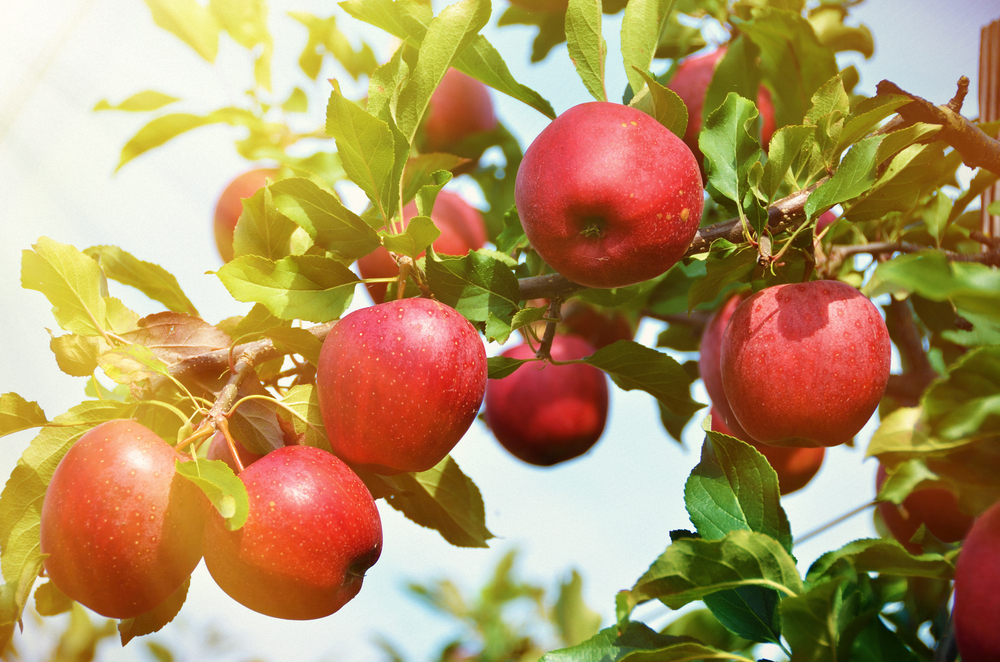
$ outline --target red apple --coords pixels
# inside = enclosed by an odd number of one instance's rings
[[[756,292],[735,309],[724,333],[721,351],[722,385],[735,418],[752,439],[776,446],[834,446],[848,441],[862,428],[874,412],[884,392],[890,368],[890,342],[887,328],[877,308],[855,288],[839,281],[818,281],[778,285]]]
[[[661,275],[683,256],[698,229],[703,207],[703,190],[697,162],[683,142],[653,118],[633,108],[609,102],[591,102],[572,107],[548,125],[528,147],[515,180],[515,201],[525,233],[535,250],[554,269],[573,282],[590,287],[611,288],[637,283]]]
[[[374,305],[348,314],[335,326],[324,341],[317,369],[317,387],[320,410],[333,452],[352,465],[381,474],[426,471],[440,462],[464,435],[476,417],[486,389],[487,367],[485,350],[477,330],[457,311],[439,302],[419,297]]]
[[[920,554],[922,550],[921,546],[910,542],[920,525],[924,524],[929,532],[942,541],[952,543],[964,539],[973,523],[973,517],[964,513],[959,507],[957,497],[951,490],[944,488],[921,488],[909,494],[900,506],[890,502],[880,502],[877,507],[883,520],[895,539],[913,554]],[[886,469],[880,464],[876,477],[876,493],[880,491],[887,475]]]
[[[805,487],[819,471],[825,457],[826,447],[776,447],[756,442],[743,431],[734,420],[734,427],[727,425],[717,410],[717,405],[713,405],[711,412],[712,420],[711,430],[746,441],[766,458],[778,476],[780,495],[786,495]]]
[[[465,255],[470,251],[482,248],[487,240],[486,228],[481,212],[470,205],[458,194],[443,190],[437,195],[431,217],[441,234],[432,244],[436,253],[447,255]],[[380,247],[373,252],[359,259],[358,266],[362,278],[385,278],[397,276],[399,272],[398,266],[384,247]],[[387,288],[387,283],[366,283],[370,295],[375,303],[381,303],[384,299]],[[412,201],[403,208],[404,227],[417,213],[416,203]]]
[[[604,347],[620,340],[632,340],[635,335],[635,327],[626,315],[619,311],[611,310],[605,311],[580,301],[574,300],[562,305],[561,320],[563,330],[566,334],[577,336],[585,340],[596,350]]]
[[[230,532],[217,514],[210,517],[205,529],[205,563],[215,582],[234,600],[255,611],[277,618],[300,620],[322,618],[337,611],[360,591],[365,572],[379,559],[382,545],[382,529],[377,507],[365,484],[340,460],[328,452],[309,446],[286,446],[269,453],[241,473],[250,501],[249,515],[242,529]]]
[[[582,455],[595,445],[603,433],[608,411],[608,389],[604,372],[585,364],[554,365],[549,363],[533,362],[524,364],[508,376],[488,383],[485,401],[485,419],[492,432],[504,447],[521,460],[539,466],[550,466]],[[553,360],[562,361],[583,358],[593,353],[594,349],[583,339],[573,336],[555,335],[550,352]],[[523,359],[535,357],[530,345],[522,344],[502,352],[505,357]]]
[[[58,464],[45,495],[41,511],[40,546],[48,576],[63,593],[103,616],[122,619],[133,618],[146,613],[171,596],[191,574],[202,557],[202,538],[208,502],[192,482],[176,474],[175,461],[185,458],[154,433],[133,420],[116,420],[103,423],[82,435]]]
[[[839,218],[833,212],[828,210],[819,216],[817,220],[815,232],[818,234]]]
[[[461,153],[460,143],[480,133],[491,131],[496,127],[497,122],[491,97],[486,85],[456,69],[449,69],[431,96],[422,127],[423,133],[422,152],[446,152],[477,159],[481,154]]]
[[[225,262],[232,260],[234,255],[233,246],[233,239],[235,227],[242,213],[242,200],[251,197],[270,180],[274,180],[277,174],[277,170],[271,169],[256,169],[241,174],[229,183],[220,195],[214,214],[214,231],[218,251]]]
[[[958,650],[963,662],[1000,662],[1000,595],[1000,565],[997,561],[1000,550],[1000,503],[992,506],[976,519],[964,541],[956,566],[954,585],[954,602],[952,616]]]
[[[235,473],[239,473],[239,469],[234,459],[230,448],[221,430],[213,436],[206,453],[206,459],[211,460],[221,460],[227,464]],[[244,469],[264,456],[249,451],[239,440],[234,439],[234,444]]]
[[[713,428],[717,422],[726,426],[730,429],[743,431],[733,415],[723,387],[721,369],[721,349],[724,332],[734,311],[746,295],[734,295],[728,299],[718,311],[710,318],[703,331],[700,343],[699,372],[714,410],[712,416]],[[746,440],[743,436],[731,435]]]
[[[728,50],[723,46],[709,53],[685,59],[679,66],[675,74],[666,86],[673,91],[684,101],[688,111],[688,122],[683,139],[695,155],[699,164],[703,163],[703,156],[698,145],[698,139],[702,128],[705,97],[718,64]],[[762,143],[766,148],[776,128],[774,109],[771,94],[764,86],[760,86],[756,102],[762,123],[761,135]]]

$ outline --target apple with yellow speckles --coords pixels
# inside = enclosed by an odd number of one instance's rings
[[[487,375],[486,351],[477,330],[460,313],[445,304],[425,298],[412,298],[380,304],[354,311],[337,323],[324,341],[317,368],[317,392],[320,411],[333,452],[350,465],[381,474],[424,471],[433,467],[451,451],[474,421],[484,397]]]
[[[574,283],[590,287],[611,288],[635,284],[661,275],[684,255],[699,228],[703,207],[702,181],[697,160],[683,141],[649,115],[628,106],[607,102],[591,102],[572,107],[549,124],[527,148],[515,180],[515,204],[526,235],[536,252],[554,269]]]
[[[249,514],[243,527],[235,531],[228,530],[222,517],[213,512],[205,527],[205,563],[215,582],[234,600],[253,610],[277,618],[300,620],[322,618],[337,611],[360,591],[365,572],[379,559],[382,546],[382,529],[377,507],[366,485],[342,461],[327,451],[307,446],[285,446],[266,455],[239,474],[249,497]]]
[[[855,288],[841,281],[822,280],[773,286],[754,293],[735,309],[724,332],[720,354],[723,389],[733,414],[742,429],[757,441],[775,446],[834,446],[849,441],[867,423],[883,396],[890,369],[890,341],[887,327],[877,308]]]

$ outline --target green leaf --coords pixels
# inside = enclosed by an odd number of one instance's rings
[[[368,92],[367,111],[372,115],[388,122],[393,121],[398,103],[399,96],[405,86],[409,76],[409,65],[403,58],[403,54],[406,50],[405,45],[401,45],[384,65],[377,67],[373,73],[369,82]]]
[[[701,461],[692,471],[685,485],[685,503],[692,522],[703,539],[719,540],[732,530],[748,530],[766,534],[779,541],[788,552],[792,552],[792,537],[787,517],[781,506],[777,475],[766,458],[749,444],[717,432],[708,431],[702,450]]]
[[[437,185],[436,172],[451,171],[470,160],[452,154],[442,153],[429,153],[415,156],[407,161],[403,176],[403,204],[407,203],[415,197],[420,189],[428,184]]]
[[[837,659],[837,652],[840,639],[840,613],[843,608],[843,581],[827,581],[811,588],[805,594],[784,599],[779,607],[785,638],[789,643],[797,659],[801,658],[805,662],[823,662]]]
[[[850,110],[850,102],[839,73],[825,83],[811,98],[812,106],[807,113],[804,121],[805,125],[816,126],[815,138],[819,158],[827,169],[835,169],[839,160],[838,148],[846,117]]]
[[[607,101],[607,93],[605,87],[605,65],[607,54],[607,46],[601,32],[602,22],[601,0],[570,0],[565,19],[565,31],[569,56],[586,88],[597,101]],[[649,62],[643,66],[648,67]]]
[[[730,532],[722,540],[710,541],[693,538],[679,539],[667,548],[625,596],[627,606],[632,607],[647,600],[658,599],[673,610],[718,591],[749,586],[757,586],[775,590],[784,597],[803,593],[802,580],[797,571],[794,558],[774,539],[761,533],[739,530]]]
[[[663,32],[668,22],[676,0],[633,0],[626,5],[621,28],[621,48],[626,75],[632,90],[638,96],[645,82],[640,73],[649,71]]]
[[[573,569],[570,579],[561,583],[559,591],[559,596],[551,611],[551,619],[557,630],[562,641],[568,646],[574,646],[585,641],[598,633],[601,622],[601,616],[586,605],[583,595],[583,580],[577,571]]]
[[[369,253],[379,245],[378,234],[363,219],[346,208],[336,194],[308,179],[295,177],[281,180],[269,186],[277,210],[307,232],[316,246],[332,253],[345,262],[351,262]]]
[[[19,431],[42,426],[48,423],[43,411],[37,402],[29,402],[16,393],[10,392],[0,395],[0,436],[5,436]]]
[[[677,94],[657,81],[648,72],[639,72],[642,78],[647,84],[643,91],[633,97],[629,104],[654,118],[678,137],[683,137],[689,120],[686,106]]]
[[[74,601],[59,590],[52,581],[48,581],[38,587],[35,592],[35,608],[39,615],[46,616],[54,616],[68,611],[73,608]]]
[[[353,296],[355,286],[359,281],[356,275],[339,261],[321,256],[290,256],[274,262],[261,257],[249,255],[237,258],[224,265],[217,273],[224,286],[236,300],[263,304],[272,314],[281,319],[298,319],[316,322],[325,322],[337,318],[347,309]]]
[[[728,43],[725,54],[718,62],[705,93],[705,98],[702,106],[703,120],[707,119],[716,109],[724,103],[729,93],[734,93],[756,104],[759,94],[761,71],[757,64],[760,50],[755,44],[743,35],[739,35]],[[755,137],[760,134],[756,128],[750,133]]]
[[[267,25],[268,11],[266,0],[210,0],[209,7],[211,11],[226,32],[238,43],[245,48],[251,49],[261,44],[270,49],[272,41]]]
[[[693,310],[700,304],[713,301],[732,283],[744,281],[746,276],[751,273],[757,264],[758,252],[752,248],[744,247],[731,251],[721,257],[710,257],[704,261],[706,272],[704,277],[693,282],[690,287],[687,294],[687,310]]]
[[[427,252],[426,271],[431,290],[439,301],[454,308],[472,322],[486,322],[491,314],[508,321],[518,307],[520,292],[517,279],[509,266],[486,251],[474,251],[462,257],[436,256],[431,247]]]
[[[109,378],[120,384],[131,384],[148,379],[158,374],[163,375],[170,375],[167,365],[153,354],[151,350],[142,345],[131,344],[112,349],[105,352],[98,357],[98,364]]]
[[[272,340],[279,351],[283,354],[297,353],[314,365],[317,366],[322,343],[314,334],[303,328],[282,326],[269,329],[264,335]]]
[[[911,100],[903,95],[877,95],[877,96],[866,99],[857,104],[848,118],[840,137],[838,152],[842,151],[878,127],[883,120],[893,114],[896,110]]]
[[[807,581],[814,585],[830,578],[840,571],[836,565],[840,562],[849,563],[857,573],[875,572],[881,575],[894,575],[914,577],[923,577],[950,580],[954,574],[954,565],[942,556],[935,554],[912,555],[895,540],[877,539],[861,539],[849,543],[837,550],[824,554],[811,565],[806,576]]]
[[[9,583],[19,581],[26,570],[40,566],[39,533],[41,508],[46,489],[59,462],[72,445],[88,430],[104,421],[127,417],[133,405],[115,401],[86,401],[53,419],[51,427],[44,427],[23,452],[0,495],[0,549],[4,550],[0,558],[0,567],[5,581]],[[30,585],[22,586],[21,590],[30,591]]]
[[[457,56],[463,52],[478,37],[478,32],[485,27],[489,19],[491,7],[489,0],[461,0],[447,6],[430,21],[421,39],[417,62],[410,75],[405,87],[400,94],[396,111],[396,122],[408,145],[412,144],[415,135],[428,106],[432,94]]]
[[[159,92],[150,90],[137,93],[127,98],[118,104],[114,105],[105,100],[99,101],[94,107],[93,111],[112,110],[116,110],[132,112],[146,112],[155,110],[180,100],[181,99]]]
[[[780,600],[777,592],[772,589],[756,586],[745,586],[717,592],[703,598],[704,603],[727,629],[740,637],[751,641],[763,643],[778,643],[781,639],[781,625],[777,610]]]
[[[812,126],[793,125],[780,128],[773,135],[768,147],[768,159],[764,166],[763,176],[759,186],[759,191],[767,200],[772,200],[792,167],[801,154],[810,152],[815,142],[816,127]]]
[[[600,349],[582,361],[606,372],[617,385],[624,390],[638,389],[647,392],[674,414],[689,416],[705,406],[690,397],[690,387],[693,379],[675,360],[665,354],[632,341],[621,341]]]
[[[903,643],[903,639],[895,632],[891,630],[877,617],[873,617],[868,624],[853,641],[851,652],[851,659],[860,662],[880,662],[884,660],[891,660],[901,662],[918,662],[921,658]]]
[[[485,526],[485,509],[480,492],[473,482],[465,475],[451,457],[447,456],[433,468],[427,471],[386,477],[399,491],[387,497],[388,504],[416,523],[438,531],[447,542],[460,547],[488,547],[487,541],[494,537]]]
[[[117,246],[99,245],[84,249],[83,253],[96,260],[108,278],[137,289],[150,298],[163,304],[169,310],[198,316],[198,311],[181,289],[175,277],[162,267],[156,264],[140,260]]]
[[[51,339],[50,348],[55,355],[57,364],[61,370],[68,375],[82,377],[90,376],[98,366],[98,358],[102,353],[112,348],[101,336],[86,336],[74,334],[66,334]]]
[[[152,13],[153,21],[160,27],[170,32],[187,44],[204,59],[213,63],[217,54],[220,27],[210,10],[194,0],[144,0]]]
[[[1000,434],[1000,346],[991,346],[975,349],[963,355],[953,366],[945,377],[932,383],[922,398],[923,411],[921,428],[946,442],[961,441],[968,443],[973,440],[994,437]]]
[[[541,658],[541,662],[682,662],[706,659],[728,659],[749,662],[747,658],[735,657],[728,653],[685,638],[659,634],[642,623],[629,621],[625,626],[614,626],[601,631],[590,639],[573,647],[550,652]]]
[[[733,651],[745,649],[751,643],[737,637],[722,625],[709,609],[697,609],[685,613],[672,621],[660,632],[667,635],[692,637],[710,646],[727,651]]]
[[[295,412],[298,416],[287,416],[285,411],[281,412],[282,417],[290,420],[295,430],[300,436],[299,444],[312,446],[332,452],[319,408],[315,385],[309,384],[292,386],[280,401],[284,406]]]
[[[334,138],[346,173],[365,193],[385,223],[395,214],[399,204],[399,183],[409,150],[409,142],[398,129],[386,122],[373,116],[334,90],[331,95],[327,110],[326,132]]]
[[[292,235],[297,226],[276,208],[269,188],[265,186],[255,192],[253,196],[242,200],[243,209],[234,231],[233,246],[234,258],[246,255],[255,255],[271,260],[278,260],[292,254]]]
[[[304,12],[290,11],[289,16],[306,26],[309,32],[308,41],[299,58],[299,65],[309,78],[316,80],[322,65],[324,49],[332,54],[356,81],[362,73],[371,74],[379,65],[370,46],[364,42],[359,50],[355,50],[347,37],[336,26],[336,17],[332,16],[322,19]]]
[[[41,237],[31,250],[22,251],[21,283],[23,288],[40,291],[53,306],[53,314],[60,326],[67,331],[84,335],[100,335],[107,326],[107,304],[103,296],[104,285],[100,268],[96,262],[72,246],[56,242],[46,237]]]
[[[429,216],[416,216],[411,218],[404,232],[394,235],[387,235],[383,237],[383,243],[386,249],[392,252],[408,256],[415,259],[429,247],[442,234]]]
[[[734,93],[729,93],[724,103],[708,117],[699,138],[699,146],[706,158],[706,168],[708,175],[708,190],[716,201],[725,206],[731,202],[741,217],[745,217],[757,233],[761,232],[767,221],[767,211],[751,190],[749,179],[751,166],[759,160],[762,153],[758,140],[754,137],[756,130],[749,129],[756,121],[757,113],[754,103]]]
[[[174,113],[156,117],[140,129],[122,148],[116,171],[122,168],[125,164],[149,150],[159,146],[188,131],[205,125],[217,123],[227,123],[238,126],[251,126],[263,121],[248,110],[237,108],[221,108],[205,116],[201,116],[185,113]],[[166,2],[166,0],[155,0],[161,2]]]
[[[953,156],[944,154],[942,143],[936,142],[928,145],[914,144],[904,149],[895,156],[869,192],[856,202],[845,206],[845,215],[852,223],[880,219],[893,212],[909,212],[926,193],[939,187],[944,177],[950,177],[947,173],[954,170],[954,165],[949,165]],[[879,158],[884,158],[883,150],[879,148]]]
[[[501,356],[496,356],[487,358],[488,372],[488,379],[501,379],[510,375],[521,365],[529,360],[535,359],[517,359]]]
[[[180,610],[185,602],[190,584],[190,576],[173,594],[162,603],[146,613],[136,617],[119,621],[118,626],[122,647],[135,637],[153,633],[158,631],[171,622]]]
[[[245,524],[249,511],[249,500],[244,484],[229,466],[221,460],[196,459],[191,461],[176,461],[177,473],[198,486],[224,520],[228,530],[238,530]]]
[[[550,119],[554,119],[556,115],[550,104],[536,92],[517,82],[513,77],[498,51],[481,35],[477,35],[467,47],[460,53],[452,64],[456,68],[501,92],[534,108]],[[415,46],[422,41],[431,20],[431,11],[417,2],[408,1],[396,2],[392,0],[350,0],[338,4],[351,16],[375,26]]]
[[[810,105],[813,94],[825,83],[838,73],[834,51],[820,43],[812,27],[798,9],[794,11],[770,7],[759,7],[752,10],[752,20],[748,22],[733,18],[733,22],[761,49],[761,67],[765,81],[773,94],[777,126],[801,124]]]
[[[853,145],[832,177],[816,189],[806,201],[805,210],[809,218],[815,218],[823,211],[835,205],[859,196],[871,189],[876,180],[877,150],[884,136],[871,136]]]

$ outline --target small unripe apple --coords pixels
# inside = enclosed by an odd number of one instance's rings
[[[170,597],[191,574],[202,557],[202,539],[208,503],[201,491],[191,482],[176,474],[175,461],[185,458],[154,433],[131,419],[104,422],[82,435],[58,464],[45,495],[41,510],[40,547],[48,576],[63,593],[103,616],[122,619],[133,618],[146,613]]]
[[[711,411],[712,421],[711,430],[746,441],[765,457],[777,474],[780,494],[784,495],[792,493],[806,486],[820,470],[825,457],[826,447],[776,447],[754,441],[738,425],[734,419],[734,427],[726,425],[714,404]]]
[[[1000,503],[993,505],[976,519],[964,541],[956,566],[954,585],[954,602],[952,616],[957,646],[963,662],[1000,662],[1000,565],[997,561],[1000,554]]]
[[[585,340],[596,350],[621,340],[633,340],[636,330],[634,325],[624,313],[613,310],[604,311],[581,301],[573,300],[563,305],[561,311],[561,320],[562,330],[567,334],[577,336]]]
[[[376,305],[349,313],[332,329],[323,344],[317,369],[317,391],[321,415],[333,452],[350,464],[381,474],[424,471],[433,467],[449,453],[473,423],[483,399],[487,376],[486,353],[480,336],[470,322],[449,306],[429,299],[411,298]]]
[[[703,206],[703,192],[700,171],[691,150],[676,136],[649,115],[628,106],[606,102],[591,102],[572,107],[549,124],[527,148],[515,180],[515,201],[522,224],[531,245],[550,266],[571,281],[588,287],[613,288],[641,282],[662,274],[683,256],[699,227]]]
[[[465,255],[469,252],[483,247],[487,240],[486,228],[481,212],[469,204],[459,194],[442,190],[438,194],[430,217],[442,234],[432,243],[435,252],[444,255]],[[361,278],[386,278],[398,275],[399,267],[384,247],[380,247],[357,261]],[[384,300],[387,289],[387,283],[366,283],[366,288],[375,303],[380,303]],[[416,202],[412,201],[403,208],[403,228],[417,213]]]
[[[359,592],[365,572],[379,559],[382,545],[382,530],[378,509],[364,482],[339,459],[326,451],[307,446],[285,446],[269,453],[239,474],[249,497],[249,515],[242,529],[230,532],[219,514],[212,514],[205,528],[205,563],[215,582],[234,600],[253,610],[277,618],[301,620],[321,618],[337,611]]]
[[[211,460],[221,460],[227,464],[235,473],[239,473],[239,469],[233,457],[232,452],[225,438],[224,434],[220,431],[213,436],[206,452],[206,459]],[[239,440],[233,439],[240,461],[244,469],[264,456],[249,451]]]
[[[953,543],[964,539],[975,519],[960,509],[956,495],[949,489],[928,487],[916,490],[906,497],[900,507],[890,502],[880,502],[877,507],[884,523],[897,541],[913,554],[921,554],[922,547],[910,541],[922,523],[930,533],[943,542]],[[887,476],[886,470],[880,463],[876,476],[876,493],[880,490]]]
[[[582,455],[595,445],[603,433],[608,411],[608,389],[604,372],[585,364],[554,365],[547,362],[532,362],[521,365],[511,374],[501,379],[488,381],[485,402],[485,419],[492,432],[504,447],[521,460],[539,466],[550,466]],[[550,353],[554,361],[565,361],[589,356],[595,351],[585,340],[574,336],[555,335]],[[520,359],[533,358],[535,353],[528,344],[521,344],[503,352],[503,356]]]
[[[675,92],[684,102],[688,111],[688,122],[683,139],[695,155],[699,164],[703,164],[703,156],[698,145],[698,141],[703,122],[704,106],[707,91],[719,63],[727,51],[726,47],[721,47],[709,53],[688,58],[682,61],[675,74],[667,84],[668,88]],[[766,148],[776,128],[774,109],[771,93],[763,86],[759,86],[756,103],[761,119],[761,144]]]
[[[733,414],[740,425],[754,440],[776,446],[834,446],[850,440],[869,421],[884,393],[890,369],[890,340],[886,326],[876,307],[854,287],[838,281],[824,280],[773,286],[753,294],[736,308],[725,330],[720,354],[723,387]]]
[[[497,124],[493,103],[487,86],[457,69],[449,69],[431,96],[422,127],[423,138],[421,152],[448,152],[477,160],[482,153],[461,153],[460,143],[480,133],[492,131]]]
[[[251,197],[262,187],[266,185],[268,180],[274,180],[277,174],[277,170],[271,169],[256,169],[244,173],[232,180],[221,193],[216,206],[214,216],[214,231],[216,243],[220,255],[225,262],[232,260],[234,255],[233,246],[234,231],[243,210],[242,200]]]

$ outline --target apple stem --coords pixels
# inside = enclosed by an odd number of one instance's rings
[[[240,455],[237,449],[228,427],[228,420],[223,416],[217,420],[217,427],[223,434],[234,462],[237,467],[237,474],[243,473],[244,467]]]
[[[551,360],[551,347],[556,331],[556,327],[561,318],[561,313],[562,297],[553,297],[550,301],[548,310],[545,317],[546,324],[542,340],[536,352],[536,357],[545,360]]]

